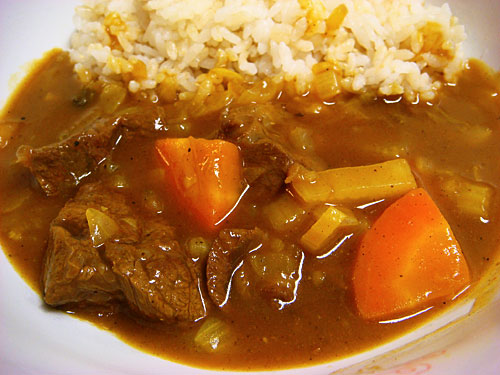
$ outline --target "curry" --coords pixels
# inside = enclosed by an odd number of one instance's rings
[[[270,96],[262,82],[250,83],[248,103],[227,103],[215,111],[196,107],[188,101],[164,103],[105,84],[84,85],[78,81],[66,53],[54,50],[39,64],[7,106],[0,124],[0,232],[2,247],[15,268],[50,305],[104,327],[137,348],[170,360],[206,368],[252,370],[317,364],[351,355],[398,337],[435,316],[454,303],[447,293],[427,302],[385,312],[362,312],[356,291],[360,249],[367,244],[372,228],[383,228],[382,218],[407,192],[424,191],[439,209],[432,228],[451,228],[461,278],[452,291],[464,298],[498,259],[500,161],[500,76],[472,59],[456,84],[444,87],[434,102],[407,103],[399,97],[389,98],[343,94],[332,103],[323,103],[312,94],[296,98],[279,89]],[[391,193],[363,193],[354,200],[354,183],[347,183],[347,198],[339,198],[341,187],[327,191],[337,194],[335,199],[308,198],[313,184],[343,168],[363,167],[378,173],[388,168],[404,182],[388,182]],[[217,154],[218,179],[214,182],[198,171],[188,175],[195,159],[205,160]],[[313,232],[327,216],[340,221],[331,233]],[[200,180],[205,184],[192,196],[189,189]],[[175,147],[186,151],[176,159]]]

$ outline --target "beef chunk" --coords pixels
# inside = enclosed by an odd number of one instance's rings
[[[97,167],[109,154],[119,138],[120,127],[117,122],[106,120],[99,120],[86,130],[59,143],[38,148],[34,148],[24,145],[17,150],[18,162],[30,169],[40,186],[47,196],[53,196],[72,192],[88,175],[94,171]]]
[[[208,291],[211,299],[218,306],[222,306],[227,300],[229,291],[228,289],[232,274],[234,269],[241,260],[254,246],[258,244],[259,234],[255,230],[237,229],[227,229],[221,231],[218,236],[214,241],[208,256],[206,271]]]
[[[270,107],[259,105],[238,107],[227,112],[223,118],[220,137],[233,142],[240,148],[244,162],[244,176],[252,188],[251,192],[256,197],[266,199],[275,195],[282,188],[289,167],[293,164],[293,160],[277,138],[273,136],[272,131],[274,123]]]
[[[265,237],[263,240],[263,245],[248,255],[242,268],[241,268],[243,284],[246,285],[259,293],[261,297],[269,301],[280,309],[285,305],[294,301],[296,297],[298,285],[301,279],[302,267],[304,256],[303,252],[295,244],[291,243],[285,242],[277,238]]]
[[[112,196],[111,192],[104,189],[99,185],[84,185],[75,198],[66,204],[51,224],[48,248],[46,254],[43,278],[44,290],[44,300],[51,305],[59,305],[84,302],[95,303],[104,303],[111,300],[122,298],[122,294],[116,277],[109,266],[103,261],[98,249],[93,246],[86,217],[86,208],[94,208],[100,210],[106,209],[109,217],[124,217],[131,214],[122,195]]]
[[[69,303],[105,303],[112,300],[127,301],[131,308],[149,318],[161,320],[173,319],[194,321],[205,316],[205,311],[199,286],[199,271],[195,262],[190,259],[174,238],[174,229],[166,223],[138,216],[129,207],[125,195],[105,187],[101,184],[88,184],[81,187],[75,198],[68,202],[51,225],[49,242],[44,271],[44,300],[51,305],[63,305]],[[87,217],[89,207],[99,211],[115,224],[112,237],[96,245],[96,233],[90,233]]]
[[[113,270],[117,276],[122,290],[131,307],[150,318],[161,320],[172,319],[194,321],[205,316],[205,309],[200,295],[199,270],[194,262],[186,256],[185,252],[181,249],[179,243],[175,241],[173,228],[161,222],[147,221],[141,242],[133,244],[113,243],[106,244],[105,255],[112,265]]]
[[[248,299],[260,298],[279,308],[295,300],[299,281],[300,281],[304,256],[302,250],[295,245],[270,236],[259,229],[250,230],[242,229],[222,230],[212,245],[207,262],[207,282],[209,294],[213,302],[221,308],[228,302],[230,287],[241,297]]]
[[[141,107],[131,107],[121,112],[119,122],[122,127],[127,130],[127,135],[150,137],[158,138],[167,136],[167,132],[171,123],[176,123],[175,119],[170,118],[167,114],[164,107],[156,105],[152,103],[141,103]]]
[[[223,116],[221,129],[219,137],[235,143],[241,150],[244,163],[244,175],[251,188],[249,193],[256,199],[268,201],[283,187],[288,170],[293,163],[298,162],[314,170],[319,169],[324,169],[325,165],[315,154],[291,147],[286,135],[291,133],[298,125],[295,118],[284,109],[279,110],[274,106],[263,104],[250,105],[230,108]]]
[[[82,183],[110,154],[121,138],[138,136],[151,137],[160,137],[166,130],[166,116],[164,108],[146,107],[139,112],[133,108],[118,118],[102,118],[91,124],[84,130],[59,143],[49,145],[38,148],[33,148],[24,144],[17,150],[18,162],[29,169],[46,195],[51,196],[74,193],[76,187]]]

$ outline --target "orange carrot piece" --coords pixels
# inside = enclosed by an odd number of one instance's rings
[[[174,191],[178,201],[181,206],[192,213],[192,217],[206,230],[213,230],[216,226],[234,207],[243,191],[242,164],[238,148],[232,143],[218,139],[210,140],[190,137],[186,138],[168,138],[156,141],[156,149],[162,160],[167,171],[167,182]]]
[[[386,209],[362,238],[353,270],[353,283],[355,302],[359,313],[364,319],[371,320],[394,319],[426,308],[437,302],[450,299],[470,284],[470,274],[464,255],[446,220],[425,190],[418,188],[407,193]]]

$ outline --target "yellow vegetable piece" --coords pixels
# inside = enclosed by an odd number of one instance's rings
[[[493,188],[484,183],[469,180],[459,176],[454,175],[444,179],[441,185],[442,190],[447,196],[461,212],[467,215],[485,218],[489,218],[489,210],[493,194]]]
[[[382,163],[364,166],[330,169],[318,172],[308,171],[303,167],[296,167],[290,169],[286,182],[291,184],[294,191],[307,203],[320,203],[325,202],[338,203],[358,201],[370,201],[403,195],[417,186],[409,165],[405,159],[396,159]]]
[[[311,203],[325,203],[333,192],[331,187],[327,185],[325,179],[321,176],[319,172],[308,170],[300,164],[296,163],[289,169],[287,178],[284,182],[290,183],[297,194],[304,202]]]
[[[321,251],[327,243],[333,236],[340,227],[351,225],[356,225],[358,222],[354,216],[348,215],[340,210],[332,206],[329,206],[318,219],[301,238],[300,241],[308,252],[314,255],[319,255]]]
[[[244,82],[244,77],[240,74],[236,72],[226,68],[225,68],[216,67],[211,69],[209,73],[214,74],[219,77],[227,79],[229,81],[233,80],[237,82]]]
[[[107,240],[111,238],[118,233],[119,227],[117,223],[110,217],[104,213],[96,209],[92,208],[88,208],[86,211],[86,216],[89,228],[90,234],[91,239],[94,247],[102,246]]]
[[[167,103],[173,103],[177,98],[177,92],[178,86],[176,77],[168,75],[163,80],[159,85],[157,89],[158,94],[161,99]]]
[[[127,90],[123,86],[119,84],[110,83],[105,85],[100,95],[99,102],[102,108],[105,113],[110,114],[114,112],[122,103],[125,99],[127,94]]]
[[[340,27],[344,20],[348,12],[347,6],[344,4],[340,4],[335,8],[327,19],[326,21],[327,33],[332,34]]]
[[[274,229],[278,231],[287,231],[299,224],[305,216],[306,212],[304,208],[300,206],[300,204],[288,194],[284,194],[263,208],[263,212],[266,218]]]
[[[320,22],[327,18],[327,14],[325,6],[321,0],[299,0],[298,2],[302,9],[306,10],[307,12],[306,18],[308,22],[308,32],[313,33],[318,33],[322,32],[320,25]]]
[[[17,130],[19,126],[19,123],[15,122],[9,122],[5,121],[5,122],[0,123],[0,149],[1,149],[5,148],[8,144],[10,140],[13,135]]]
[[[323,101],[327,101],[332,99],[341,92],[341,88],[338,81],[336,72],[332,69],[329,69],[315,75],[313,82],[313,86],[316,93],[319,98]]]
[[[142,61],[137,59],[135,60],[131,60],[131,65],[132,63],[133,68],[131,73],[135,80],[139,81],[147,79],[148,77],[146,64]]]
[[[194,338],[194,342],[197,347],[207,352],[214,352],[219,351],[228,345],[232,341],[230,327],[218,318],[207,318],[199,329]]]

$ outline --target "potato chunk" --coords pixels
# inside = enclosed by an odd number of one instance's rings
[[[310,171],[300,166],[293,166],[290,170],[286,182],[291,184],[294,191],[307,203],[319,203],[323,202],[338,203],[375,200],[400,196],[417,187],[416,182],[408,163],[405,159],[396,159],[389,161],[371,165],[331,169],[318,172]]]

